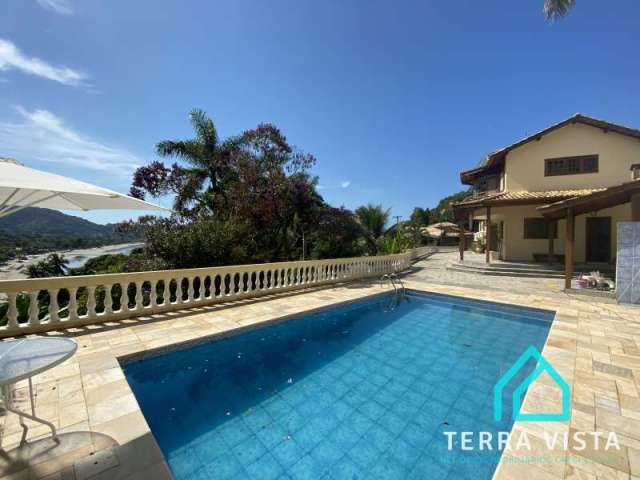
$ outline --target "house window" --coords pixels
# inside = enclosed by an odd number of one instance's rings
[[[557,158],[545,159],[545,176],[550,176],[567,175],[589,173],[598,173],[598,155],[586,155],[584,156],[567,157]]]
[[[498,186],[499,180],[497,176],[486,176],[479,179],[478,180],[475,185],[475,190],[478,192],[487,192],[497,190]]]
[[[543,218],[524,218],[524,239],[547,239],[549,234],[548,229],[549,223]],[[554,238],[557,238],[557,227],[554,230]]]

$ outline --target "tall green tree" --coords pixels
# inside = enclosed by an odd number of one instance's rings
[[[156,145],[156,151],[160,157],[173,157],[183,161],[182,166],[175,163],[169,168],[160,162],[154,162],[135,171],[131,195],[137,198],[144,198],[145,192],[157,197],[171,192],[175,194],[174,199],[174,209],[181,214],[199,213],[205,210],[213,211],[215,205],[216,195],[222,195],[224,191],[224,184],[231,172],[231,156],[239,150],[240,137],[232,137],[223,141],[220,140],[214,123],[203,110],[195,109],[190,112],[189,116],[196,138],[185,140],[163,140]]]
[[[544,13],[548,20],[556,20],[566,16],[569,12],[575,5],[575,0],[545,0],[544,5]]]
[[[308,173],[316,158],[299,151],[290,145],[285,136],[272,124],[262,124],[224,141],[218,140],[213,123],[201,110],[194,110],[190,115],[197,137],[192,140],[159,142],[158,154],[179,157],[181,163],[168,166],[159,161],[136,170],[131,192],[141,199],[146,193],[154,197],[172,193],[176,196],[175,206],[179,214],[167,219],[145,220],[142,230],[145,235],[148,254],[161,260],[169,267],[220,265],[234,263],[292,260],[308,256],[336,257],[354,254],[364,243],[361,226],[351,211],[330,208],[317,192],[317,180]],[[344,228],[348,248],[339,247],[335,241],[338,227]],[[323,228],[333,232],[333,239],[318,231]]]

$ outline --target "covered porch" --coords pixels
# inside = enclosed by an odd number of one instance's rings
[[[574,275],[596,271],[614,278],[618,257],[618,225],[622,222],[640,222],[640,180],[634,180],[612,187],[599,189],[549,192],[504,192],[466,200],[454,206],[456,218],[462,229],[480,223],[480,229],[485,235],[484,242],[488,246],[481,256],[468,250],[469,243],[460,245],[459,260],[452,265],[455,270],[465,270],[473,273],[498,274],[520,276],[522,271],[533,276],[562,277],[566,288],[570,289]]]
[[[581,215],[588,215],[606,209],[629,203],[631,208],[630,222],[640,222],[640,179],[629,182],[579,197],[562,200],[545,206],[539,207],[538,210],[549,224],[557,224],[559,220],[564,220],[565,233],[564,246],[564,280],[566,289],[570,289],[575,266],[576,228],[576,218]],[[553,257],[554,243],[550,234],[549,241],[549,257]]]
[[[470,198],[453,206],[457,221],[462,228],[474,228],[480,232],[475,234],[482,242],[484,249],[484,262],[488,265],[504,262],[515,263],[556,265],[563,261],[563,246],[558,247],[558,243],[563,240],[563,229],[558,228],[558,222],[554,220],[546,221],[538,211],[539,207],[555,202],[589,194],[595,190],[583,190],[552,191],[544,192],[500,192],[476,198]],[[460,246],[460,262],[464,261],[465,250],[469,247],[468,243]]]

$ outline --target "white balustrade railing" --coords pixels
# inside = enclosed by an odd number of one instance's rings
[[[435,247],[421,247],[397,255],[231,266],[176,270],[0,281],[0,319],[0,338],[141,316],[247,298],[256,297],[292,290],[377,276],[406,269],[416,260],[432,252]]]

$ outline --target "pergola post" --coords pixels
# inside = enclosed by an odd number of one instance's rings
[[[575,222],[572,208],[567,208],[566,217],[565,251],[565,289],[570,289],[573,275],[574,251],[574,240]]]
[[[548,240],[548,264],[551,265],[554,263],[554,241],[556,234],[556,222],[552,220],[547,220]]]
[[[464,261],[464,253],[466,246],[466,238],[464,226],[464,222],[460,220],[459,225],[459,253],[460,261]]]
[[[638,222],[640,222],[640,193],[637,193],[631,196],[631,221]]]
[[[486,263],[490,265],[491,258],[490,260],[491,254],[491,207],[486,207]]]

